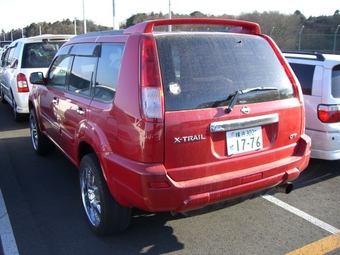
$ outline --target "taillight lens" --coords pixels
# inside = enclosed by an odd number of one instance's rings
[[[29,92],[28,82],[27,81],[26,77],[23,73],[19,73],[17,76],[17,86],[18,92]]]
[[[146,36],[142,38],[141,45],[141,78],[142,100],[142,107],[143,113],[146,118],[155,119],[159,119],[163,117],[163,95],[158,57],[156,51],[156,47],[154,39],[150,37]]]
[[[327,123],[333,123],[340,122],[340,106],[338,105],[319,105],[318,108],[318,117],[322,122]]]

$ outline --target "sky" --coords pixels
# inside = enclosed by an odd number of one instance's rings
[[[306,17],[323,15],[328,16],[333,15],[336,10],[340,10],[340,2],[333,0],[313,1],[291,0],[281,1],[259,0],[242,0],[234,1],[212,0],[205,1],[201,0],[55,0],[50,1],[38,0],[0,0],[0,31],[10,32],[13,29],[19,29],[27,26],[32,23],[45,22],[54,22],[66,19],[75,20],[73,19],[82,20],[84,19],[93,21],[95,24],[112,27],[114,22],[117,29],[119,24],[137,13],[159,13],[168,14],[170,9],[174,14],[189,14],[193,12],[198,11],[208,15],[220,15],[225,14],[238,16],[242,13],[263,12],[276,11],[283,14],[293,14],[297,9]],[[113,18],[113,1],[115,4],[115,18]]]

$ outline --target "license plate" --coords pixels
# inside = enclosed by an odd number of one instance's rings
[[[226,133],[227,145],[227,153],[228,155],[232,155],[246,152],[253,151],[260,149],[263,147],[262,133],[262,130],[260,126],[259,127],[255,127],[244,129],[230,131]]]

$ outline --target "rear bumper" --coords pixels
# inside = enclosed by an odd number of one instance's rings
[[[17,112],[23,114],[28,114],[29,112],[28,103],[28,99],[29,93],[27,92],[23,93],[17,93],[14,95],[13,95],[15,99],[17,106]]]
[[[190,211],[213,204],[219,203],[230,200],[235,200],[233,199],[244,197],[250,194],[257,193],[263,190],[267,190],[274,187],[295,179],[299,176],[300,172],[299,170],[295,168],[278,175],[273,176],[255,181],[252,181],[248,183],[242,183],[242,180],[238,185],[221,189],[208,191],[197,194],[187,196],[182,202],[181,205],[174,210],[176,212],[181,212]],[[241,180],[232,180],[232,182],[237,182]]]
[[[183,212],[194,210],[218,203],[260,192],[286,183],[295,180],[307,166],[310,158],[310,138],[307,136],[302,136],[296,155],[267,164],[247,169],[242,169],[236,172],[227,172],[217,175],[209,176],[202,178],[176,182],[167,175],[167,172],[163,165],[146,165],[130,161],[120,158],[116,155],[106,155],[104,167],[109,189],[118,202],[125,206],[132,207],[136,207],[147,211],[156,212],[166,211]],[[227,163],[223,166],[227,169]]]
[[[321,159],[326,160],[336,160],[340,159],[340,133],[332,133],[322,132],[310,130],[305,130],[309,137],[310,136],[312,141],[311,150],[311,158]]]

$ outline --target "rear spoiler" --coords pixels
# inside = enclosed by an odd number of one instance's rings
[[[230,32],[234,32],[257,35],[261,34],[261,30],[259,24],[252,22],[245,21],[239,20],[223,19],[215,18],[175,18],[173,19],[166,19],[152,20],[139,23],[124,30],[124,34],[141,33],[152,33],[155,26],[179,25],[219,25],[228,27],[232,26],[237,28],[237,30],[230,30]]]

